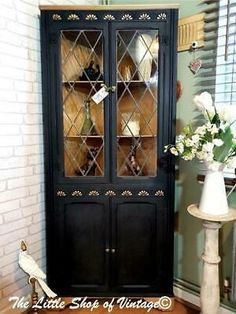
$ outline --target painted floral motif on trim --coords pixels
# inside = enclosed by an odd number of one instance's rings
[[[139,190],[138,196],[149,196],[149,193],[147,191],[143,190],[141,190],[140,192]]]
[[[149,15],[146,13],[144,13],[139,16],[139,20],[150,20],[151,19]]]
[[[128,190],[126,190],[122,192],[121,195],[124,196],[132,196],[132,192]]]
[[[66,193],[64,191],[60,190],[58,191],[57,192],[57,196],[64,197],[66,196]]]
[[[53,14],[52,17],[53,20],[58,20],[56,21],[62,20],[61,16],[58,14]]]
[[[97,20],[97,16],[93,14],[89,14],[84,18],[87,20]]]
[[[78,197],[76,196],[82,196],[83,195],[81,191],[74,191],[72,192],[72,196]]]
[[[102,18],[105,20],[115,20],[115,17],[113,15],[109,14],[106,15]]]
[[[161,13],[157,16],[157,20],[166,20],[167,16],[166,13]]]
[[[74,20],[72,21],[76,20],[79,20],[79,16],[76,14],[70,14],[67,18],[67,20]]]
[[[88,195],[91,196],[99,196],[99,192],[95,190],[93,190],[89,192]]]
[[[164,196],[164,192],[161,190],[159,190],[155,192],[155,196],[159,196],[163,197]]]
[[[129,14],[125,14],[122,16],[122,20],[133,20],[133,17]]]
[[[110,190],[109,190],[105,192],[105,195],[108,196],[115,196],[116,194],[114,191]]]

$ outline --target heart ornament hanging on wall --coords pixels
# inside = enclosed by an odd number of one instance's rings
[[[198,72],[202,65],[202,60],[198,58],[197,59],[193,59],[189,64],[189,67],[191,71],[195,74]]]

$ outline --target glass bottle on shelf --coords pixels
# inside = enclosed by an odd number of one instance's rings
[[[84,104],[84,116],[85,116],[83,124],[81,131],[81,135],[95,135],[97,134],[95,126],[91,118],[90,105],[90,101],[88,100],[86,100]]]

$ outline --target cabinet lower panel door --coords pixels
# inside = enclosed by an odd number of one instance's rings
[[[157,234],[162,231],[157,227],[161,220],[158,221],[158,209],[156,204],[149,201],[138,201],[132,200],[116,203],[114,207],[113,218],[114,229],[113,236],[113,244],[114,248],[113,253],[114,272],[113,281],[114,291],[132,291],[132,293],[151,292],[159,290],[160,281],[158,281],[158,274],[160,266],[160,260],[158,260],[158,254],[160,234]]]
[[[104,201],[100,203],[94,202],[85,202],[65,204],[64,209],[64,246],[65,250],[64,265],[66,265],[65,271],[67,275],[66,281],[70,292],[75,295],[83,294],[90,291],[102,291],[106,290],[107,282],[108,257],[106,251],[108,238],[107,233],[107,217],[108,215],[106,206]]]

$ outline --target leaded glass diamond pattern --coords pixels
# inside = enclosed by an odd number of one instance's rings
[[[156,149],[157,135],[157,105],[158,101],[157,97],[158,75],[158,56],[159,44],[157,31],[142,30],[136,31],[127,30],[117,31],[117,176],[155,176],[156,172],[157,148]]]
[[[103,102],[96,104],[90,98],[100,89],[103,82],[103,60],[102,31],[88,30],[82,30],[78,31],[72,30],[69,31],[65,30],[61,32],[61,58],[62,80],[62,94],[63,114],[64,136],[64,167],[66,176],[104,176],[104,117]]]
[[[117,31],[117,79],[125,80],[125,74],[128,66],[132,67],[130,78],[128,81],[136,80],[141,81],[152,81],[157,79],[157,72],[154,73],[152,72],[158,69],[158,61],[159,39],[158,35],[156,31],[143,31],[139,30],[133,31],[128,30],[126,31]],[[148,69],[150,72],[148,73]]]

